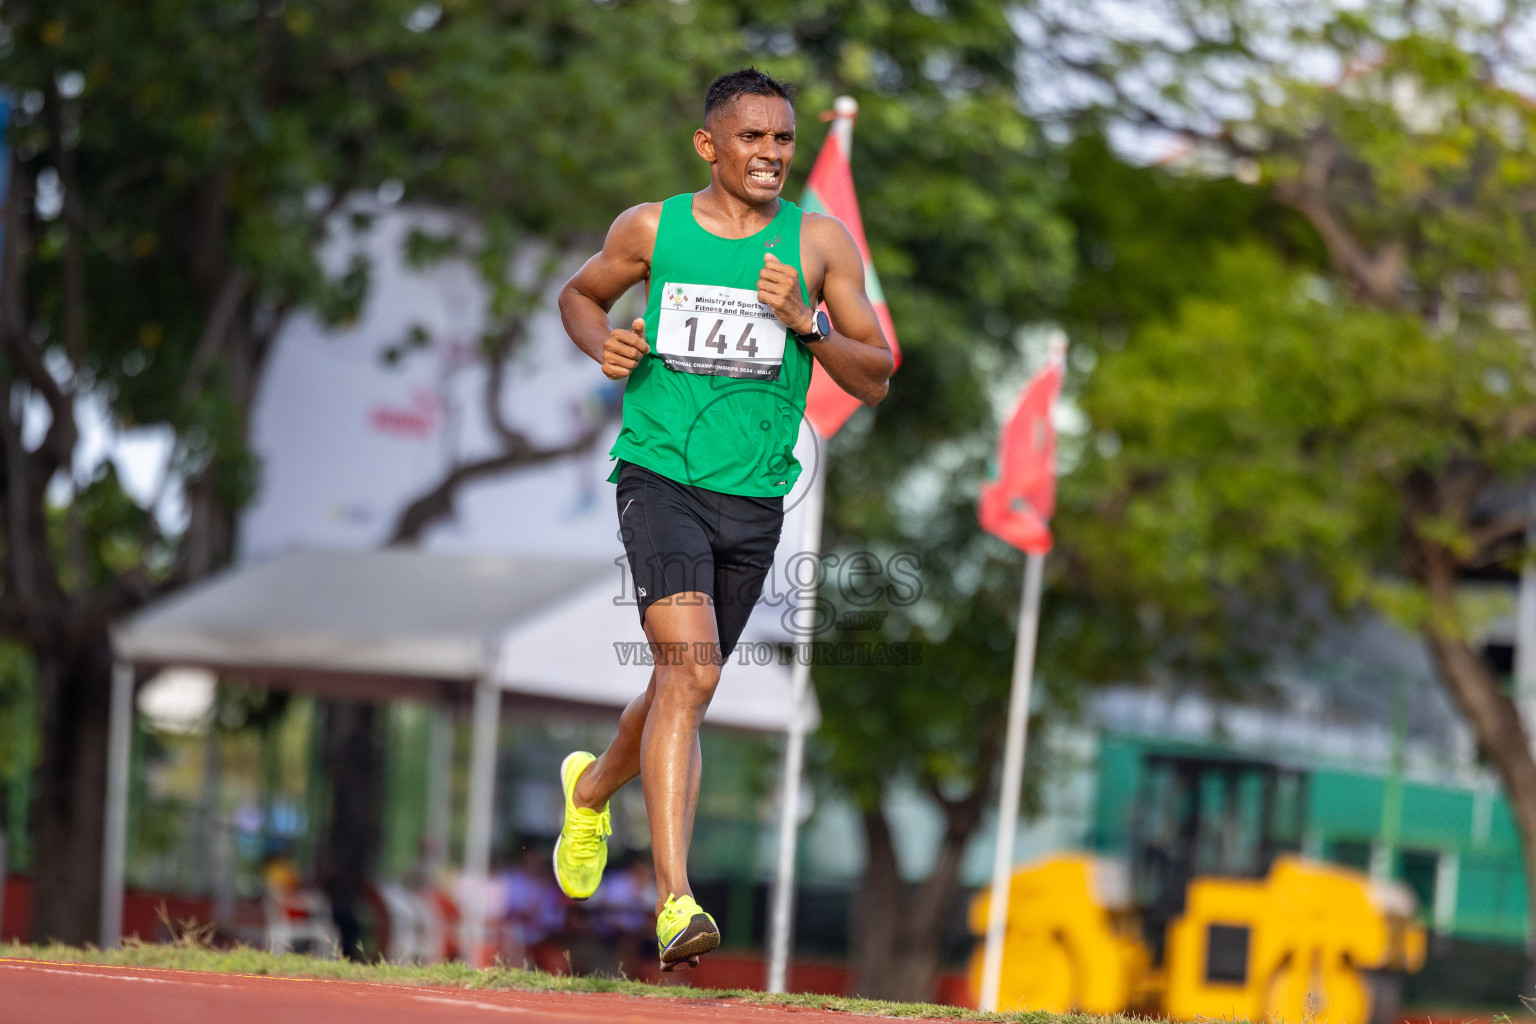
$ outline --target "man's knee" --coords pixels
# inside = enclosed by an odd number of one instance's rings
[[[721,675],[720,665],[690,659],[685,663],[668,666],[664,672],[658,671],[655,678],[657,694],[698,704],[707,704],[719,682]]]

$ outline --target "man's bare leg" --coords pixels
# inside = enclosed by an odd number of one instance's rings
[[[629,703],[621,714],[618,730],[614,738],[603,752],[580,776],[573,792],[573,799],[576,806],[599,811],[620,789],[641,774],[641,744],[644,727],[656,690],[659,666],[653,669],[646,689]],[[701,755],[696,741],[694,780],[689,784],[693,795],[690,807],[696,806]],[[690,814],[688,830],[691,835],[692,818]]]
[[[621,715],[618,732],[607,748],[580,776],[572,795],[576,806],[599,811],[619,790],[641,774],[641,744],[644,727],[656,689],[657,673],[654,669],[647,689],[630,702]],[[697,803],[701,773],[701,752],[696,738],[689,785],[689,817],[686,831],[691,836],[694,810]]]
[[[622,715],[618,733],[603,754],[579,778],[573,796],[577,806],[597,810],[622,786],[640,774],[642,779],[656,870],[659,911],[669,895],[691,895],[686,864],[703,767],[697,731],[720,676],[720,667],[712,657],[698,658],[701,648],[713,652],[719,644],[712,598],[702,593],[688,592],[659,600],[647,609],[643,627],[658,656],[646,691],[629,703]]]
[[[712,656],[699,659],[700,644],[713,652],[719,645],[711,596],[690,591],[661,599],[645,610],[645,635],[658,654],[648,687],[619,714],[619,730],[601,756],[576,781],[575,806],[597,810],[637,774],[645,791],[645,814],[651,826],[651,853],[656,861],[657,913],[670,895],[694,895],[688,883],[688,842],[693,834],[693,816],[699,803],[699,781],[703,771],[703,756],[699,748],[699,726],[721,674]]]
[[[617,733],[606,749],[580,776],[573,792],[573,800],[576,806],[598,811],[619,789],[640,775],[640,754],[643,729],[656,689],[658,668],[653,668],[646,690],[631,701],[622,712]]]
[[[687,875],[687,857],[703,766],[697,732],[720,678],[720,666],[710,653],[719,645],[713,600],[701,593],[688,592],[651,604],[644,621],[648,638],[669,654],[666,665],[658,665],[655,690],[641,739],[641,777],[650,828],[658,891],[658,914],[669,896],[692,895]]]

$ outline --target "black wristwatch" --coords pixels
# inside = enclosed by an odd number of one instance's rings
[[[818,309],[815,313],[815,327],[808,333],[795,333],[796,340],[808,344],[819,342],[830,336],[832,329],[828,314],[823,310]]]

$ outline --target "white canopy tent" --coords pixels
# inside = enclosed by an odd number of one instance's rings
[[[168,666],[207,668],[259,685],[361,700],[413,698],[474,705],[464,869],[467,878],[483,879],[489,872],[497,729],[503,693],[529,705],[620,708],[645,688],[649,675],[637,612],[623,597],[620,571],[611,562],[459,555],[393,549],[380,551],[298,550],[254,568],[229,571],[148,607],[113,629],[115,667],[112,696],[101,931],[102,947],[117,945],[121,931],[131,722],[135,678]],[[773,656],[765,666],[749,658],[733,659],[705,718],[709,724],[758,731],[784,732],[790,725],[791,668]],[[478,950],[484,926],[477,908],[464,908],[465,949]],[[808,697],[804,715],[815,720],[814,697]]]

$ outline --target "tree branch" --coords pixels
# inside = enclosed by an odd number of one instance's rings
[[[71,482],[71,492],[65,510],[68,555],[75,578],[75,588],[70,602],[79,609],[91,601],[91,582],[85,528],[78,488]]]
[[[218,166],[195,188],[189,236],[191,244],[191,272],[204,296],[211,300],[216,297],[220,286],[227,276],[227,267],[224,241],[231,173],[226,166]]]
[[[1405,266],[1405,250],[1401,240],[1392,239],[1371,254],[1349,231],[1327,203],[1327,183],[1338,154],[1337,147],[1324,130],[1315,131],[1305,143],[1300,179],[1277,182],[1273,190],[1277,200],[1301,213],[1317,231],[1335,267],[1355,281],[1367,300],[1385,309],[1396,309],[1402,306],[1400,283]],[[1179,123],[1127,91],[1123,78],[1114,68],[1092,59],[1074,58],[1060,51],[1060,26],[1047,26],[1047,34],[1059,42],[1054,59],[1064,68],[1086,76],[1110,92],[1120,116],[1147,127],[1222,147],[1233,156],[1255,157],[1261,154],[1226,131],[1203,131],[1188,123]],[[1242,43],[1240,27],[1232,25],[1233,39],[1225,40],[1205,35],[1191,19],[1182,19],[1194,42],[1191,51],[1226,51],[1258,61],[1257,57]]]
[[[522,435],[510,425],[506,419],[502,401],[505,389],[507,363],[510,355],[525,332],[527,315],[515,317],[507,327],[499,333],[494,351],[487,354],[487,372],[483,397],[487,419],[493,431],[505,446],[516,447],[522,440]]]
[[[1536,430],[1536,405],[1522,407],[1514,410],[1505,418],[1500,428],[1500,433],[1504,441],[1513,441],[1525,436]]]
[[[416,543],[429,525],[451,514],[458,489],[469,482],[527,466],[536,465],[588,450],[601,435],[614,414],[607,412],[589,424],[578,437],[565,444],[548,447],[539,446],[507,420],[503,402],[507,380],[507,365],[526,335],[529,319],[534,311],[530,308],[512,317],[497,335],[494,346],[486,355],[486,379],[483,397],[486,419],[504,448],[501,454],[455,467],[433,488],[409,504],[399,517],[389,542],[390,546]],[[543,262],[535,282],[524,293],[534,300],[541,296],[558,273],[560,264],[555,258]]]
[[[34,184],[30,175],[24,173],[14,147],[10,150],[8,175],[10,196],[5,205],[3,260],[0,264],[0,346],[9,357],[13,369],[42,395],[50,410],[52,422],[43,442],[44,454],[50,461],[46,468],[49,477],[59,466],[70,463],[76,439],[72,395],[66,393],[48,370],[39,353],[29,340],[30,326],[27,320],[24,285],[31,254],[31,212],[33,208]]]
[[[1383,245],[1373,256],[1348,232],[1326,203],[1326,187],[1329,175],[1338,155],[1337,147],[1327,134],[1320,129],[1308,140],[1300,178],[1276,183],[1274,193],[1277,199],[1302,214],[1318,233],[1336,268],[1354,279],[1370,301],[1386,309],[1399,309],[1402,301],[1399,285],[1404,265],[1404,251],[1401,242],[1395,239]]]
[[[1503,781],[1510,811],[1526,855],[1522,858],[1527,885],[1536,885],[1536,859],[1529,855],[1536,846],[1536,761],[1532,754],[1529,729],[1532,723],[1522,721],[1521,709],[1509,695],[1505,694],[1489,667],[1460,634],[1461,623],[1456,618],[1457,571],[1454,561],[1442,550],[1422,543],[1414,561],[1420,566],[1419,581],[1424,584],[1436,613],[1428,618],[1423,634],[1443,683],[1476,736],[1480,747]],[[1536,921],[1536,902],[1528,911]]]
[[[18,424],[12,417],[14,402],[10,382],[6,381],[4,409],[0,409],[0,443],[4,449],[5,553],[8,571],[7,597],[17,598],[22,606],[29,606],[36,599],[36,591],[31,542],[27,528],[31,504],[27,464]]]
[[[49,407],[53,420],[42,444],[55,454],[60,464],[68,464],[77,439],[71,393],[66,392],[50,374],[37,350],[15,331],[7,329],[3,333],[4,349],[30,385],[42,395]]]
[[[1522,536],[1531,521],[1530,511],[1522,507],[1519,511],[1502,514],[1484,522],[1469,532],[1474,555],[1497,543]]]
[[[453,469],[433,488],[410,503],[400,515],[388,542],[390,546],[417,544],[426,528],[435,522],[452,514],[458,489],[466,484],[516,469],[542,464],[585,451],[591,447],[604,431],[611,417],[605,417],[593,423],[579,436],[566,444],[549,447],[536,446],[521,433],[512,432],[508,450],[498,455],[459,465]]]
[[[85,365],[86,311],[85,276],[83,246],[85,223],[83,202],[73,152],[66,144],[63,100],[53,76],[49,76],[44,87],[44,117],[50,137],[50,152],[63,194],[62,218],[65,236],[63,256],[63,347],[76,367],[76,372]]]
[[[225,275],[207,319],[179,393],[179,401],[183,406],[193,400],[201,388],[203,382],[227,336],[236,314],[253,280],[253,275],[244,268],[237,268]]]
[[[545,292],[558,273],[559,261],[549,258],[543,263],[536,281],[524,292],[531,300],[529,307],[511,318],[497,336],[494,349],[487,354],[487,375],[484,396],[486,415],[493,430],[506,446],[513,448],[526,443],[525,437],[507,422],[503,405],[508,362],[526,336],[529,320],[535,311],[532,307]]]
[[[1442,482],[1439,488],[1442,515],[1451,515],[1458,522],[1467,522],[1472,504],[1483,490],[1493,481],[1494,471],[1484,463],[1477,463],[1463,467],[1458,471],[1451,471],[1449,480]]]

